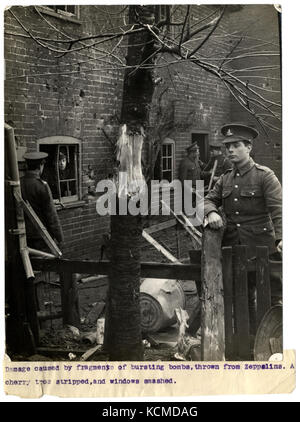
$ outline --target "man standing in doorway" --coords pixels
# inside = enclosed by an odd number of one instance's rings
[[[196,187],[196,180],[203,180],[210,173],[202,171],[205,165],[200,159],[199,156],[199,148],[197,142],[193,142],[190,146],[186,148],[187,156],[181,161],[179,169],[179,179],[182,184],[182,189],[184,186],[184,181],[186,180],[192,182],[192,188],[193,192],[192,197],[192,205],[194,208],[196,201],[196,193],[195,195]]]
[[[193,189],[197,188],[196,187],[196,181],[201,179],[202,174],[202,170],[204,163],[200,161],[199,156],[199,148],[197,142],[195,142],[186,148],[187,156],[181,161],[179,169],[179,179],[183,185],[184,180],[191,180]]]

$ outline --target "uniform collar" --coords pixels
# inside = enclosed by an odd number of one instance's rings
[[[38,170],[27,170],[26,173],[26,177],[31,178],[40,178],[40,171]]]
[[[242,167],[238,168],[235,166],[234,165],[235,173],[241,174],[242,176],[250,170],[254,165],[255,164],[252,158],[250,157],[246,164]]]

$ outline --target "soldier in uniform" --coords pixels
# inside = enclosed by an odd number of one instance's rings
[[[207,222],[212,229],[220,229],[223,225],[223,220],[220,213],[221,208],[227,220],[222,242],[222,246],[233,246],[239,244],[248,245],[248,259],[254,258],[256,253],[256,246],[268,246],[270,256],[282,251],[282,208],[281,185],[273,171],[267,167],[257,164],[250,156],[254,140],[258,134],[257,129],[241,124],[227,124],[220,129],[225,137],[223,142],[233,166],[222,175],[205,198],[204,213],[207,218]],[[281,279],[277,277],[271,277],[271,286],[274,303],[281,295]],[[252,275],[249,279],[249,288],[253,291],[254,280]]]
[[[52,193],[47,182],[41,179],[46,157],[47,159],[48,154],[43,152],[34,152],[24,154],[24,159],[26,160],[27,168],[25,175],[21,179],[21,190],[23,199],[29,202],[31,206],[38,216],[54,240],[61,246],[63,239],[63,235],[61,227],[53,201]],[[47,251],[47,247],[37,230],[28,219],[25,219],[28,245],[35,249]]]
[[[210,158],[207,164],[204,169],[204,171],[208,172],[212,172],[212,171],[215,161],[217,161],[217,165],[215,173],[215,177],[217,178],[221,176],[227,169],[232,168],[232,164],[229,159],[225,157],[222,151],[222,144],[218,142],[214,142],[210,144]]]
[[[192,187],[196,189],[196,180],[200,180],[203,176],[203,170],[204,164],[199,158],[199,148],[197,142],[195,142],[186,148],[187,156],[181,161],[179,169],[179,179],[182,183],[186,180],[192,180]]]
[[[203,171],[204,164],[199,158],[199,148],[197,142],[192,143],[186,150],[188,155],[181,161],[179,169],[179,179],[184,187],[184,180],[188,180],[192,182],[193,195],[192,198],[192,205],[195,206],[196,197],[195,197],[196,181],[204,179],[205,175],[208,174]]]

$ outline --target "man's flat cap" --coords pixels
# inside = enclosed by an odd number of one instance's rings
[[[198,142],[195,142],[193,143],[185,149],[187,150],[185,151],[190,152],[194,150],[199,149],[199,147],[197,143]]]
[[[47,158],[48,156],[48,154],[44,152],[28,152],[30,153],[25,153],[23,157],[24,157],[25,160],[32,161],[41,161]]]
[[[241,141],[246,141],[251,143],[252,145],[253,140],[257,137],[259,133],[255,128],[248,126],[244,124],[234,123],[230,123],[232,124],[228,124],[224,125],[221,129],[221,133],[225,136],[225,138],[222,142],[223,144]]]

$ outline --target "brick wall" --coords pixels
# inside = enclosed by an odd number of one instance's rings
[[[275,53],[279,53],[279,29],[277,12],[273,5],[247,5],[241,10],[231,14],[228,19],[230,23],[234,18],[234,27],[237,32],[242,32],[246,33],[252,46],[256,44],[256,48],[250,51],[259,52],[267,51]],[[281,131],[276,131],[268,129],[269,136],[267,137],[265,133],[254,118],[241,107],[233,97],[231,97],[231,121],[237,121],[248,122],[259,130],[260,135],[255,142],[253,150],[254,159],[261,164],[270,167],[281,181],[282,175],[282,146]],[[257,72],[251,71],[243,74],[249,76],[243,80],[260,87],[259,92],[271,101],[280,102],[281,92],[281,77],[279,69],[267,69],[269,70]],[[263,56],[261,59],[255,58],[243,59],[243,68],[250,68],[259,64],[265,66],[280,66],[280,57],[271,55],[268,57]],[[279,111],[278,107],[270,107],[274,111]],[[236,68],[241,65],[241,62],[237,61]],[[257,109],[260,114],[265,112],[261,109]],[[268,122],[274,124],[275,121],[269,119]],[[280,127],[280,123],[276,121],[276,126]],[[262,42],[267,40],[269,44]]]
[[[194,132],[202,132],[207,133],[209,143],[223,139],[219,128],[229,120],[230,112],[229,106],[230,102],[230,94],[222,82],[218,78],[196,65],[191,63],[181,63],[165,68],[161,68],[157,71],[158,75],[162,77],[162,83],[157,89],[153,101],[167,88],[165,107],[174,106],[174,127],[167,136],[175,141],[175,177],[178,177],[178,173],[180,162],[186,155],[186,148],[191,144],[192,140],[191,134]],[[192,7],[190,22],[191,28],[198,20],[202,20],[213,12],[219,9],[219,6],[199,6],[197,7]],[[224,47],[211,41],[201,49],[202,54],[213,54],[215,58],[216,56],[224,54]],[[173,18],[176,21],[182,21],[187,6],[177,6]],[[188,47],[192,50],[193,44],[189,42]],[[164,58],[160,64],[165,64]],[[204,156],[199,158],[205,160]],[[199,43],[198,39],[195,43]],[[169,60],[174,60],[174,57]]]
[[[65,256],[86,258],[99,257],[102,234],[109,231],[109,218],[97,215],[95,199],[87,196],[88,176],[88,165],[95,171],[95,183],[110,173],[113,155],[110,143],[102,132],[103,127],[110,138],[115,139],[118,131],[118,117],[121,113],[123,85],[123,72],[102,61],[103,52],[93,50],[62,56],[57,52],[47,50],[32,40],[12,15],[5,11],[5,48],[6,70],[5,95],[5,120],[14,127],[18,145],[27,147],[28,151],[37,150],[37,140],[49,136],[71,136],[81,140],[82,158],[82,193],[85,203],[77,208],[59,210],[65,236]],[[162,97],[164,107],[173,113],[173,123],[170,127],[167,136],[175,141],[175,177],[177,177],[180,161],[186,154],[185,148],[191,144],[191,132],[206,132],[210,142],[222,139],[219,128],[230,120],[251,122],[249,116],[231,97],[229,92],[220,80],[199,67],[185,63],[176,66],[160,67],[156,70],[156,77],[162,77],[162,81],[155,89],[151,125],[156,126],[155,105],[162,92],[166,90]],[[44,39],[61,36],[59,30],[74,37],[100,33],[105,27],[109,31],[120,24],[117,14],[107,14],[107,7],[91,6],[81,7],[80,24],[69,22],[50,16],[41,17],[33,7],[12,7],[13,11],[28,30]],[[271,5],[238,7],[224,16],[220,30],[229,34],[239,30],[246,31],[248,35],[264,38],[266,24],[270,40],[277,40],[277,26],[276,13]],[[271,139],[261,138],[256,144],[254,152],[257,161],[274,169],[280,178],[281,171],[281,134],[273,134]],[[203,52],[214,56],[227,54],[229,47],[216,42],[206,48]],[[208,15],[218,6],[200,6],[192,16],[192,24],[198,19]],[[269,90],[278,91],[278,83],[269,72],[267,80],[259,80]],[[116,54],[126,55],[126,48],[118,48]],[[178,6],[176,13],[182,18],[183,10]],[[109,12],[117,11],[119,6],[113,6]],[[110,50],[108,45],[98,47]],[[72,48],[81,46],[75,43]]]
[[[105,177],[111,170],[112,155],[111,146],[101,130],[102,126],[111,138],[117,136],[118,124],[114,114],[120,114],[123,82],[123,73],[110,66],[106,71],[99,61],[91,62],[92,58],[103,57],[103,53],[92,50],[66,56],[58,59],[59,53],[46,50],[30,39],[8,10],[5,14],[5,33],[18,33],[26,36],[5,35],[6,80],[5,85],[5,120],[14,127],[18,146],[26,146],[28,151],[37,150],[37,140],[48,136],[71,136],[81,141],[82,157],[82,197],[87,199],[87,170],[90,165],[95,173],[95,182]],[[58,211],[65,237],[65,251],[67,257],[88,257],[99,256],[102,233],[109,231],[109,218],[97,215],[95,201],[89,197],[81,207]],[[53,29],[53,25],[59,30],[74,37],[98,33],[106,25],[110,29],[116,22],[110,24],[107,15],[96,7],[91,6],[81,8],[80,20],[81,24],[73,23],[43,14],[49,24],[31,7],[13,7],[12,10],[25,27],[35,35],[45,38],[60,37],[60,33]],[[92,66],[99,70],[91,72],[84,71]],[[73,62],[74,66],[64,66]],[[81,73],[76,72],[80,66]],[[19,78],[24,74],[29,76]],[[80,44],[74,44],[77,48]]]

